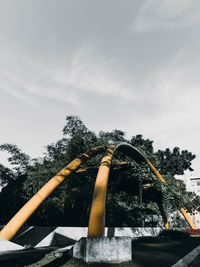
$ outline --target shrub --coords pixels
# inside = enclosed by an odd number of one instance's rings
[[[177,229],[173,229],[169,230],[164,230],[160,232],[158,236],[162,238],[175,239],[183,238],[187,238],[191,235],[189,234],[191,233]]]

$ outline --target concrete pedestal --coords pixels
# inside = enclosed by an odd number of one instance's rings
[[[118,263],[130,261],[132,260],[132,241],[131,237],[101,237],[99,238],[82,238],[78,241],[75,244],[73,248],[73,257],[84,260],[86,262],[99,262],[114,263]]]

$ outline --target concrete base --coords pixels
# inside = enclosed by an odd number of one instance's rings
[[[73,257],[84,260],[86,262],[95,262],[116,263],[127,262],[132,260],[132,241],[131,237],[102,237],[98,238],[82,238],[78,241],[75,244],[73,248]]]
[[[58,245],[61,247],[70,245],[74,243],[83,237],[87,237],[88,227],[46,227],[33,226],[29,227],[25,227],[21,228],[14,238],[10,241],[22,246],[37,247],[42,247]],[[105,231],[105,236],[110,237],[118,236],[125,237],[125,236],[135,238],[143,236],[155,236],[163,229],[159,227],[153,228],[138,228],[132,227],[134,228],[126,227],[111,227],[107,228],[106,226]]]

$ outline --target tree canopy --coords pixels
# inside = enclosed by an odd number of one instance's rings
[[[43,157],[32,159],[20,150],[16,145],[6,144],[1,144],[0,149],[10,153],[9,161],[14,168],[8,168],[0,164],[0,183],[3,188],[0,193],[0,224],[5,224],[21,207],[34,194],[52,177],[72,160],[82,153],[96,146],[110,144],[117,144],[121,142],[125,142],[134,146],[146,156],[155,166],[164,177],[167,182],[167,185],[161,183],[154,175],[146,164],[139,164],[133,161],[131,158],[119,151],[115,153],[111,167],[108,188],[106,212],[106,226],[141,226],[147,223],[145,220],[146,215],[160,214],[158,207],[161,204],[169,213],[179,208],[180,205],[184,207],[189,211],[200,206],[200,198],[193,193],[186,191],[185,185],[182,180],[178,180],[173,176],[184,174],[184,171],[188,170],[192,171],[191,163],[195,156],[190,152],[186,150],[181,150],[177,147],[171,150],[168,148],[154,152],[153,141],[146,139],[140,134],[128,139],[123,131],[116,129],[110,132],[101,131],[97,134],[87,128],[80,118],[75,116],[67,116],[65,125],[63,129],[63,138],[52,144],[46,145]],[[94,183],[102,155],[98,155],[82,165],[81,168],[67,178],[48,198],[29,219],[27,224],[31,225],[40,225],[87,226],[94,187]]]

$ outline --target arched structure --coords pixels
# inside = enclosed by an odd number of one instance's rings
[[[129,144],[125,143],[120,143],[116,148],[116,150],[120,150],[131,157],[137,162],[139,163],[144,162],[142,163],[147,163],[158,179],[162,182],[166,184],[166,182],[159,172],[157,170],[149,160],[140,152],[134,147]],[[195,227],[191,220],[184,209],[181,207],[180,206],[180,211],[189,225],[192,229],[195,229]],[[163,208],[160,204],[159,207],[164,224],[165,228],[168,229],[169,227],[165,213]]]
[[[62,181],[63,182],[66,177],[74,171],[78,169],[79,166],[90,158],[98,154],[105,152],[105,150],[109,147],[107,146],[102,146],[91,149],[90,151],[89,151],[82,154],[72,161],[64,168],[57,174],[52,178],[33,196],[16,214],[1,231],[0,233],[0,237],[10,241],[21,227],[28,219],[40,205],[59,185]]]
[[[88,237],[99,237],[104,235],[105,221],[105,211],[106,195],[109,172],[113,154],[117,151],[121,151],[139,163],[146,162],[157,177],[160,180],[164,183],[166,183],[164,179],[152,164],[134,147],[126,143],[122,143],[116,146],[110,145],[102,146],[94,148],[89,151],[82,154],[71,162],[55,176],[51,179],[28,201],[8,223],[0,232],[0,237],[7,240],[11,240],[17,232],[39,206],[55,189],[68,175],[77,170],[79,166],[90,158],[96,155],[101,153],[106,152],[106,154],[103,158],[97,175],[93,197],[93,200],[90,215],[88,229]],[[180,210],[186,220],[192,229],[196,229],[195,228],[189,217],[183,208],[180,208]],[[169,228],[166,216],[163,208],[159,206],[164,223],[165,228],[168,229]]]

